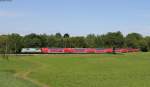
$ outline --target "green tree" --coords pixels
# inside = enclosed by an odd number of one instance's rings
[[[67,33],[65,33],[64,36],[64,38],[69,38],[71,36]]]
[[[140,42],[143,38],[142,35],[141,35],[137,33],[131,33],[126,36],[125,40],[127,47],[132,48],[139,48],[140,46]]]
[[[57,40],[57,44],[56,42],[58,48],[63,48],[63,38],[61,34],[62,33],[56,33],[55,36]]]
[[[8,36],[10,46],[11,44],[10,49],[11,53],[19,53],[20,52],[23,45],[22,44],[22,38],[19,34],[13,33],[9,35]]]
[[[148,52],[149,48],[148,50],[148,45],[146,41],[146,40],[143,39],[139,41],[139,46],[140,50],[144,52]]]
[[[96,48],[104,48],[104,42],[101,35],[97,35],[95,40]]]
[[[62,38],[62,37],[61,33],[57,33],[54,35],[58,38]]]
[[[87,34],[86,41],[87,47],[94,48],[96,47],[96,41],[95,43],[96,39],[96,36],[93,34],[89,34],[88,36]]]
[[[150,49],[150,36],[146,36],[148,37],[145,37],[145,40],[148,46],[149,51]]]
[[[23,41],[24,47],[29,48],[37,48],[42,47],[42,40],[40,36],[36,34],[32,33],[33,34],[26,35],[23,39]]]
[[[3,58],[8,60],[8,55],[10,52],[10,48],[9,50],[10,46],[8,36],[9,35],[1,35],[0,38],[0,53],[2,57]]]
[[[75,36],[77,37],[71,37],[70,40],[71,47],[76,48],[83,48],[87,47],[87,46],[86,42],[85,37],[79,36]]]
[[[49,36],[45,34],[41,34],[40,36],[39,34],[39,38],[41,42],[41,46],[39,47],[48,47],[48,38]]]
[[[120,31],[118,32],[110,32],[105,35],[102,35],[102,39],[104,42],[104,46],[107,47],[112,47],[119,48],[124,47],[124,42],[125,44],[124,37]]]
[[[50,35],[48,38],[48,47],[55,48],[59,48],[63,47],[63,38],[60,38],[55,35]]]

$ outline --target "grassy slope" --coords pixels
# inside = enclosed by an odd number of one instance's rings
[[[3,60],[0,60],[0,73],[8,71],[15,72],[19,73],[21,75],[25,72],[30,72],[28,76],[32,79],[33,79],[41,83],[49,85],[49,87],[149,87],[150,85],[150,68],[149,70],[150,62],[150,53],[134,53],[130,54],[126,54],[114,55],[110,54],[94,55],[90,54],[82,55],[83,54],[77,55],[54,55],[34,56],[29,56],[18,58],[14,58],[7,62]],[[1,81],[4,79],[6,79],[6,77],[0,78],[0,80],[0,87],[4,87],[1,84],[7,84]],[[23,82],[25,84],[31,82],[26,81],[19,80],[15,81],[19,83]],[[12,78],[12,74],[11,76],[7,76],[7,78]],[[35,87],[33,86],[26,86],[29,87]],[[15,87],[20,87],[18,86],[12,86]]]
[[[19,60],[15,58],[13,58],[11,57],[10,61],[2,60],[0,57],[0,87],[38,87],[38,86],[29,81],[23,79],[14,75],[16,74],[14,73],[23,72],[27,70],[29,69],[27,68],[33,67],[33,64],[29,62],[24,61],[19,59]]]
[[[14,77],[12,73],[6,72],[0,72],[0,87],[37,87],[37,86],[28,81],[24,80]]]

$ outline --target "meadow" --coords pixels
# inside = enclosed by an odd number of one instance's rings
[[[139,52],[138,53],[134,53],[116,54],[117,55],[111,54],[55,54],[43,55],[15,56],[10,56],[8,61],[1,58],[0,59],[0,87],[150,87],[150,54],[149,52],[145,53]]]

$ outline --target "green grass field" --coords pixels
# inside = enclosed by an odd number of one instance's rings
[[[9,60],[9,61],[0,58],[0,87],[150,87],[150,53],[128,53],[126,54],[119,54],[115,55],[111,54],[62,54],[58,55],[54,54],[50,55],[45,55],[25,56],[11,56]]]

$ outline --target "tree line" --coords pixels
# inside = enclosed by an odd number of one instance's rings
[[[49,35],[45,34],[37,34],[33,33],[23,36],[19,35],[21,34],[14,33],[6,35],[0,35],[0,52],[1,54],[6,53],[20,53],[21,49],[24,48],[39,48],[43,47],[56,48],[114,48],[112,47],[119,48],[138,48],[142,51],[146,52],[150,50],[150,36],[145,36],[145,37],[138,33],[129,33],[129,34],[125,36],[119,31],[117,32],[108,32],[107,34],[97,35],[93,34],[89,34],[85,36],[71,36],[67,33],[63,35],[60,33],[53,34]]]

